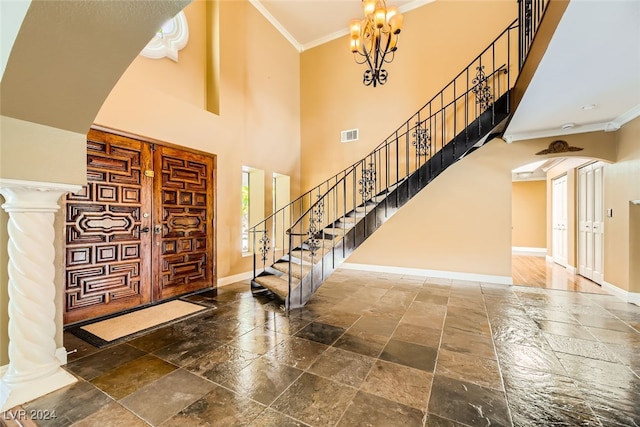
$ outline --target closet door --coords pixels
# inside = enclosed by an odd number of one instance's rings
[[[80,194],[67,196],[65,207],[65,251],[64,255],[66,288],[64,322],[70,323],[135,307],[150,302],[151,247],[151,206],[152,188],[144,172],[148,170],[151,160],[149,146],[139,141],[102,132],[90,130],[87,143],[87,182]]]
[[[154,153],[155,176],[153,257],[154,261],[153,300],[159,300],[213,286],[214,282],[214,189],[214,158],[169,147],[156,146]]]
[[[580,168],[578,174],[579,178],[578,207],[579,224],[578,247],[578,273],[600,284],[604,281],[603,269],[604,261],[604,230],[603,181],[603,164],[598,162]]]

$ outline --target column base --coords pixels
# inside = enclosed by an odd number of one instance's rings
[[[61,388],[77,382],[77,378],[59,367],[54,373],[44,378],[39,378],[17,384],[7,384],[4,380],[0,381],[0,412],[8,410],[16,406],[30,401]]]

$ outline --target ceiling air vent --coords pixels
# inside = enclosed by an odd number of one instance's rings
[[[350,129],[352,130],[347,130],[341,131],[341,141],[342,143],[355,141],[358,140],[358,129]]]

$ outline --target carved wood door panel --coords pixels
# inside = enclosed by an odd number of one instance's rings
[[[214,161],[212,157],[192,153],[188,153],[168,147],[157,146],[154,155],[154,172],[155,176],[154,197],[155,202],[154,251],[154,265],[158,267],[155,271],[153,295],[157,299],[162,299],[211,286],[214,268],[213,264],[214,242],[213,233],[214,195],[213,175]]]
[[[144,170],[150,166],[151,156],[149,145],[138,141],[92,130],[88,135],[87,148],[87,183],[80,194],[67,196],[65,208],[65,276],[66,284],[64,321],[68,323],[112,313],[148,303],[150,299],[150,276],[151,272],[150,233],[142,233],[143,227],[149,227],[151,218],[149,210],[153,188],[145,183]]]
[[[214,249],[214,185],[215,157],[157,145],[127,137],[92,129],[87,138],[87,184],[79,195],[68,195],[65,207],[65,251],[64,255],[66,288],[64,322],[71,323],[118,312],[212,286],[215,282]]]

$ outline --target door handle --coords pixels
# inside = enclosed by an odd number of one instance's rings
[[[142,233],[147,233],[151,230],[150,229],[148,226],[143,228],[139,231]]]

